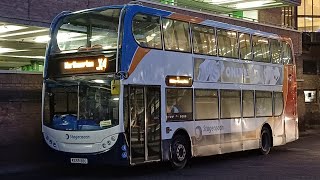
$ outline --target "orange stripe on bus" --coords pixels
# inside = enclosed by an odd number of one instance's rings
[[[150,50],[151,49],[146,49],[139,47],[138,47],[135,53],[132,61],[128,72],[129,74],[130,75],[135,69],[140,62],[143,58]]]
[[[171,19],[177,20],[190,22],[193,23],[200,23],[204,21],[204,19],[196,17],[194,17],[190,16],[177,13],[173,13],[168,17]]]

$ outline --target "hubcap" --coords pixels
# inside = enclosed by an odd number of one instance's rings
[[[177,158],[179,161],[183,161],[185,159],[186,155],[186,150],[184,146],[185,145],[179,144],[178,145],[176,151]]]

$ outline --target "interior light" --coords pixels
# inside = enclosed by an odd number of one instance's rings
[[[34,42],[39,43],[47,43],[50,39],[49,35],[46,35],[42,36],[37,36],[34,40]]]
[[[102,84],[106,82],[104,80],[96,79],[91,81],[97,83]]]
[[[0,33],[10,32],[11,31],[15,31],[23,29],[25,29],[28,27],[13,25],[4,25],[0,26]]]
[[[1,38],[15,36],[23,35],[36,33],[45,32],[49,30],[47,29],[40,29],[42,30],[27,31],[16,33],[9,33],[1,35],[0,36]]]
[[[215,5],[230,3],[239,2],[243,0],[211,0],[211,4],[217,4]]]
[[[0,47],[0,53],[5,53],[12,52],[16,51],[16,49],[8,48],[4,48]]]
[[[10,57],[19,58],[23,58],[38,59],[42,59],[42,60],[46,57],[42,56],[24,56],[10,55],[0,55],[3,57]],[[12,51],[17,52],[29,51],[27,50],[14,50],[9,52],[14,52]]]
[[[69,41],[82,40],[87,39],[87,36],[82,36],[84,35],[80,33],[68,32],[59,32],[57,36],[58,43],[59,42],[65,42]],[[78,38],[73,38],[76,37]],[[71,39],[72,38],[74,39]]]
[[[253,1],[238,3],[232,6],[233,7],[237,9],[245,9],[259,7],[264,6],[270,3],[274,2],[276,1],[270,0],[263,0],[265,1],[260,0],[258,1]]]

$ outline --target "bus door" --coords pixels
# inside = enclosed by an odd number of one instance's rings
[[[160,87],[161,86],[129,86],[129,115],[130,127],[129,131],[130,145],[129,143],[130,149],[131,164],[141,163],[142,162],[160,160],[161,154],[161,131],[160,127],[161,123],[160,119],[161,115]]]

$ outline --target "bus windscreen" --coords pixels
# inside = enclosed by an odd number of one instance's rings
[[[55,33],[56,38],[56,42],[53,42],[52,54],[76,50],[79,51],[83,50],[116,49],[117,47],[118,32],[119,22],[119,18],[121,9],[108,9],[101,11],[94,11],[82,12],[74,14],[68,15],[58,22],[58,27]]]

